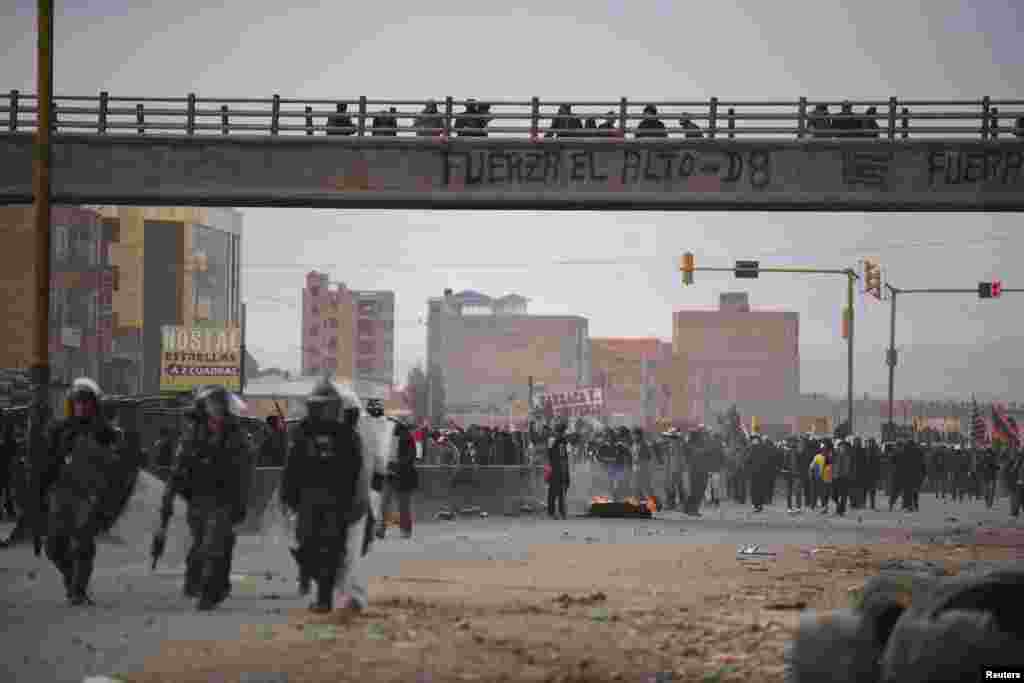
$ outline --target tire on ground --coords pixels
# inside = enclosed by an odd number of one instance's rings
[[[858,610],[843,609],[827,612],[807,612],[802,616],[794,639],[787,647],[784,654],[785,683],[859,683],[863,681],[875,681],[878,677],[878,660],[882,651],[871,620],[864,619]]]
[[[979,575],[968,575],[947,579],[938,584],[927,601],[914,603],[899,618],[886,645],[881,664],[884,681],[929,682],[971,680],[977,676],[982,666],[1024,667],[1024,616],[1019,607],[1024,601],[1024,571],[1006,571]]]

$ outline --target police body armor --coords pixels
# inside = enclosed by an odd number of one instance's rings
[[[165,515],[173,494],[181,495],[188,505],[187,520],[192,540],[186,560],[185,596],[201,598],[201,609],[212,608],[227,598],[230,593],[230,570],[236,538],[233,527],[244,520],[247,509],[252,446],[246,433],[237,424],[227,425],[219,443],[211,443],[204,429],[197,428],[181,445],[165,498]]]
[[[86,602],[86,593],[93,569],[97,536],[108,531],[117,520],[120,510],[113,504],[123,497],[115,484],[126,481],[127,477],[119,477],[118,466],[120,462],[117,451],[122,439],[119,431],[97,419],[70,418],[56,423],[51,433],[51,447],[38,469],[38,489],[40,496],[40,514],[45,516],[47,555],[62,574],[68,598]]]
[[[284,470],[281,489],[282,504],[297,513],[296,534],[298,545],[294,555],[302,573],[317,582],[317,605],[330,605],[331,596],[345,549],[349,524],[366,514],[368,502],[359,490],[363,464],[362,441],[358,432],[336,422],[315,423],[307,420],[297,426],[293,435],[292,448]]]

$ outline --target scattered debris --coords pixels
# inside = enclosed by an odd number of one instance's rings
[[[584,540],[585,540],[586,543],[596,543],[600,541],[598,538],[590,536],[586,536]]]
[[[599,591],[583,596],[572,597],[567,593],[562,593],[552,601],[559,603],[563,608],[567,608],[571,605],[590,605],[606,601],[607,597],[605,593]]]
[[[779,601],[766,604],[764,608],[768,610],[784,611],[785,610],[802,610],[808,607],[808,602],[801,600],[793,600],[791,601]]]
[[[386,636],[385,628],[379,624],[370,624],[367,629],[367,637],[373,640],[383,640]]]
[[[606,608],[600,607],[602,608],[595,608],[591,610],[590,617],[593,620],[599,622],[607,622],[609,619],[609,614]]]
[[[260,595],[260,599],[269,600],[278,600],[283,599],[281,595],[277,593],[265,593]]]
[[[737,553],[737,559],[741,560],[762,559],[774,559],[778,556],[776,552],[767,550],[764,546],[753,544],[738,547]]]

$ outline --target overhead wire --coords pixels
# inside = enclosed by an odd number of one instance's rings
[[[460,263],[383,263],[346,266],[347,270],[369,271],[416,272],[431,270],[524,270],[560,266],[608,266],[612,267],[645,266],[666,260],[665,256],[649,255],[640,257],[622,258],[571,258],[546,261],[532,261],[497,263],[466,262]],[[1014,239],[1015,235],[994,235],[975,240],[960,241],[944,240],[926,240],[898,243],[876,244],[862,244],[832,248],[832,252],[840,255],[868,253],[880,253],[910,249],[969,248],[980,246],[1003,244]],[[326,270],[337,269],[337,263],[256,263],[242,264],[245,270]],[[777,256],[793,253],[787,248],[759,250],[760,254]]]

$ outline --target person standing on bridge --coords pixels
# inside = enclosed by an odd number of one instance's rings
[[[432,99],[427,101],[426,106],[414,122],[417,136],[422,137],[436,137],[444,134],[444,117],[438,112],[438,102]]]
[[[668,138],[668,133],[666,127],[659,117],[656,105],[652,104],[647,104],[643,111],[643,118],[637,126],[634,136],[636,139],[657,138]]]
[[[566,426],[564,422],[560,422],[556,425],[554,435],[549,438],[547,446],[550,472],[548,484],[548,516],[552,519],[559,518],[563,520],[567,519],[566,502],[566,496],[570,483],[570,464],[567,446],[566,431]]]
[[[372,136],[384,136],[393,137],[397,136],[398,124],[396,115],[397,111],[395,107],[391,107],[389,110],[380,112],[372,121]]]
[[[579,137],[583,135],[583,125],[579,117],[572,113],[571,105],[563,104],[559,106],[558,112],[552,120],[550,128],[545,134],[545,138],[550,138],[555,137],[559,139]]]
[[[703,139],[703,134],[698,125],[694,123],[689,113],[683,112],[679,121],[679,125],[685,132],[684,137],[688,139]]]
[[[812,113],[808,115],[807,122],[807,128],[811,133],[812,137],[819,138],[826,138],[830,136],[831,121],[829,115],[828,106],[825,104],[816,104]]]
[[[336,113],[328,117],[327,124],[327,135],[343,135],[347,136],[355,134],[355,129],[351,118],[347,113],[347,103],[340,103],[336,105]]]

